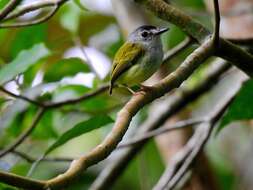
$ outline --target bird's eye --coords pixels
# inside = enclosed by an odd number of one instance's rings
[[[146,38],[147,37],[149,33],[146,31],[144,31],[141,33],[142,37]]]

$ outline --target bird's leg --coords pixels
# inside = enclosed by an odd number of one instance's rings
[[[119,86],[120,86],[127,89],[132,95],[136,94],[136,92],[126,85],[124,84],[119,84]]]
[[[154,87],[150,86],[148,86],[140,84],[140,90],[142,91],[146,91],[144,92],[150,91],[154,89]]]

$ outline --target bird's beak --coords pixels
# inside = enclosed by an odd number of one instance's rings
[[[155,33],[155,35],[159,35],[169,30],[169,28],[161,28],[157,29],[157,31]]]

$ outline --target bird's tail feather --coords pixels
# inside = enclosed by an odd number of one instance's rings
[[[112,95],[113,84],[111,83],[110,82],[109,90],[109,94]]]

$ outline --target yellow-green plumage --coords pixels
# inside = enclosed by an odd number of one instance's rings
[[[111,73],[111,77],[110,82],[111,80],[110,87],[110,94],[112,93],[112,89],[115,82],[120,76],[135,64],[139,61],[137,60],[140,59],[143,55],[145,53],[145,49],[143,48],[141,44],[131,43],[127,42],[129,43],[125,43],[118,51],[115,56],[113,64]]]
[[[130,87],[135,85],[139,85],[141,83],[146,80],[154,74],[162,63],[163,55],[162,45],[160,37],[160,34],[168,30],[167,28],[158,28],[153,26],[145,25],[138,28],[130,34],[127,40],[124,44],[118,51],[115,56],[113,63],[112,68],[110,79],[110,87],[109,92],[112,93],[112,89],[115,83],[121,84],[125,86]]]

